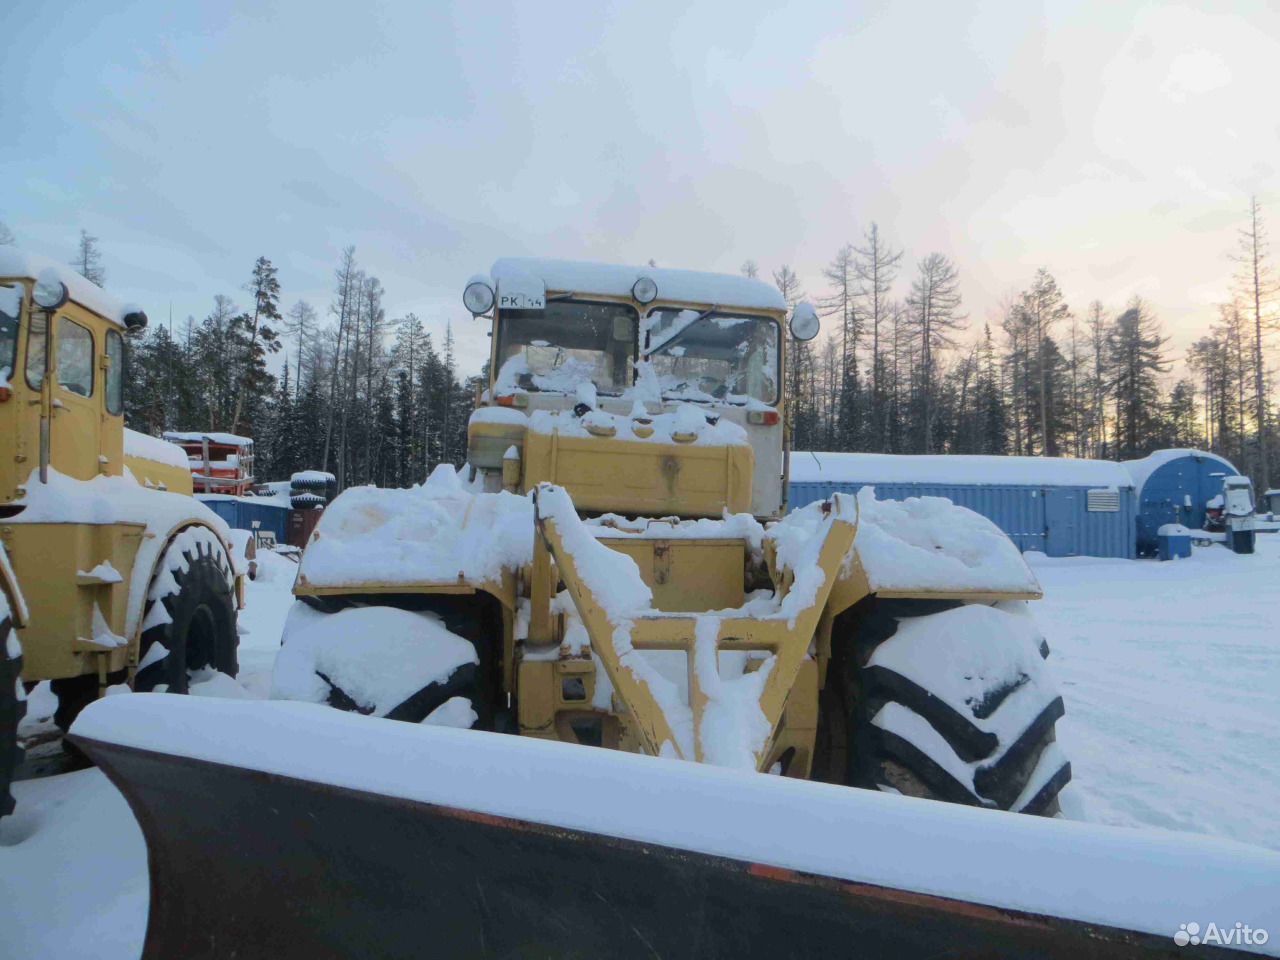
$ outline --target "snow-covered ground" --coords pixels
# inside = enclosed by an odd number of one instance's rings
[[[1280,850],[1280,770],[1280,599],[1280,535],[1260,536],[1257,555],[1240,558],[1219,547],[1198,548],[1190,560],[1172,562],[1029,558],[1047,594],[1035,610],[1054,653],[1051,660],[1069,711],[1059,725],[1059,741],[1073,763],[1075,781],[1063,793],[1064,812],[1074,818],[1115,825],[1196,831]],[[0,822],[0,949],[13,957],[134,958],[140,953],[147,907],[145,851],[140,833],[121,797],[95,769],[16,783],[17,813]],[[197,689],[208,695],[265,697],[291,595],[293,563],[273,555],[265,557],[259,579],[248,584],[248,604],[242,615],[239,683],[217,676]],[[52,709],[51,697],[33,696],[33,715]]]
[[[1068,713],[1058,724],[1059,740],[1072,761],[1074,778],[1063,806],[1078,819],[1127,826],[1152,826],[1207,833],[1280,850],[1280,555],[1280,534],[1259,535],[1256,555],[1238,556],[1219,546],[1196,548],[1191,558],[1174,562],[1032,557],[1032,565],[1046,593],[1036,610],[1053,652],[1052,660]]]

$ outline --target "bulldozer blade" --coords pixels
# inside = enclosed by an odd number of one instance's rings
[[[138,695],[99,700],[77,722],[72,737],[126,796],[147,840],[151,898],[144,957],[556,957],[590,958],[1015,956],[1070,957],[1186,956],[1173,940],[1180,923],[1245,920],[1274,930],[1280,856],[1243,845],[1032,818],[558,743],[376,720],[309,705]]]

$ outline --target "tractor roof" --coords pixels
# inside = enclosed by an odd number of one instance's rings
[[[104,318],[124,328],[126,315],[143,311],[139,306],[119,300],[75,271],[72,267],[55,260],[22,251],[12,246],[0,247],[0,277],[34,279],[44,270],[52,269],[66,286],[71,299]]]
[[[650,278],[658,285],[658,300],[731,307],[778,310],[786,310],[787,304],[780,292],[768,283],[743,276],[641,266],[628,266],[598,263],[530,258],[502,258],[493,264],[489,275],[499,288],[507,281],[540,279],[546,290],[612,296],[629,296],[633,285],[641,276]]]

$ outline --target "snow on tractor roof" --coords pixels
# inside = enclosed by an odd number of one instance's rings
[[[123,327],[126,315],[142,312],[142,308],[135,304],[119,300],[78,273],[68,265],[39,255],[26,253],[12,246],[0,246],[0,277],[34,279],[43,271],[52,269],[66,286],[70,299],[93,311],[106,319]]]
[[[199,443],[206,439],[211,443],[240,447],[252,446],[254,440],[229,433],[217,432],[185,431],[166,431],[163,435],[165,440],[178,443]]]
[[[1110,461],[1064,458],[965,455],[906,455],[830,452],[793,452],[790,463],[791,482],[962,484],[1113,487],[1118,488],[1133,486],[1133,481],[1123,465]]]
[[[773,286],[760,280],[735,275],[662,268],[530,258],[501,258],[492,265],[490,275],[500,289],[504,282],[515,282],[532,278],[540,280],[548,291],[615,296],[630,296],[633,285],[641,276],[653,279],[658,287],[657,300],[728,307],[786,310],[787,304],[779,291]]]

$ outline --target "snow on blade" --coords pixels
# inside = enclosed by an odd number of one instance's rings
[[[1280,928],[1275,892],[1280,883],[1280,854],[1230,841],[1031,817],[748,772],[533,739],[371,719],[307,704],[243,702],[150,694],[107,698],[87,707],[73,731],[88,738],[390,796],[797,870],[808,873],[1169,936],[1191,917],[1247,918],[1255,927]]]
[[[470,643],[446,629],[436,614],[385,607],[351,607],[332,614],[320,614],[299,600],[291,610],[273,674],[271,698],[326,703],[335,686],[365,711],[381,717],[427,686],[447,680],[460,665],[479,662],[476,650]]]
[[[911,498],[901,501],[877,500],[873,488],[864,487],[858,494],[859,522],[855,548],[873,591],[890,589],[953,592],[968,590],[1039,594],[1039,584],[1013,542],[991,521],[942,497]]]
[[[477,722],[478,716],[469,699],[460,696],[456,696],[451,698],[431,712],[421,723],[426,725],[445,726],[463,729],[469,729]]]
[[[299,580],[313,586],[342,586],[367,582],[390,583],[455,582],[461,579],[476,583],[500,578],[503,568],[517,568],[531,561],[534,525],[531,500],[509,493],[473,493],[464,488],[452,466],[443,463],[434,470],[425,484],[408,489],[383,489],[370,486],[349,488],[327,507],[300,564]]]

